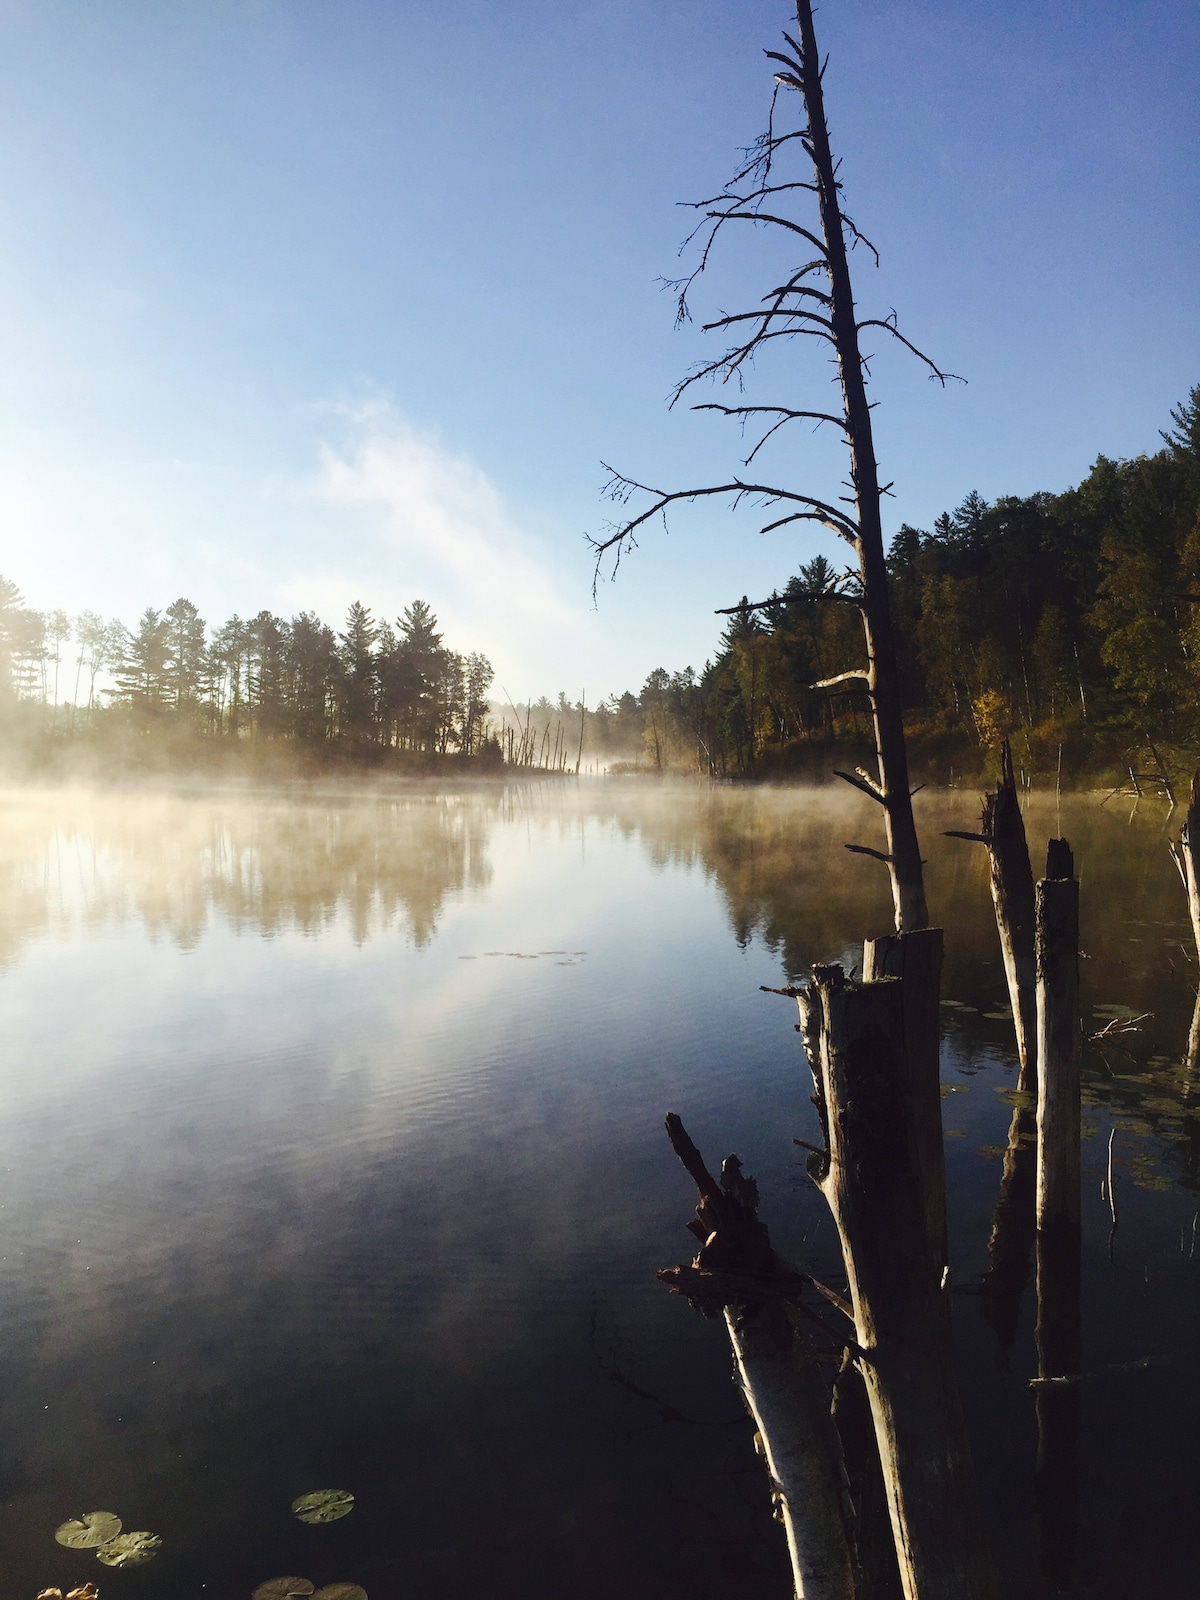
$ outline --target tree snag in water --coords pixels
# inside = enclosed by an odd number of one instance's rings
[[[989,1267],[983,1283],[983,1314],[1001,1337],[1003,1363],[1014,1336],[1035,1237],[1035,1171],[1037,1063],[1037,1032],[1034,880],[1008,740],[1001,746],[1001,775],[996,791],[985,795],[980,834],[952,832],[948,835],[983,843],[988,848],[992,897],[1013,1018],[1019,1065],[1016,1103],[1011,1119],[998,1197],[989,1242]]]
[[[1049,841],[1046,878],[1036,886],[1037,1050],[1038,1073],[1036,1217],[1039,1234],[1078,1235],[1080,1224],[1080,1084],[1078,1050],[1078,882],[1074,877],[1073,858],[1066,840]]]
[[[1081,1253],[1080,1172],[1080,1104],[1078,984],[1078,890],[1072,854],[1066,840],[1049,841],[1045,879],[1037,885],[1037,998],[1039,1091],[1037,1117],[1037,1347],[1039,1384],[1036,1391],[1038,1450],[1035,1477],[1035,1507],[1042,1574],[1057,1590],[1070,1584],[1078,1501],[1077,1445],[1080,1422],[1080,1387],[1076,1380],[1081,1368],[1080,1307]]]
[[[635,495],[651,502],[601,537],[591,538],[598,578],[603,557],[611,555],[614,575],[623,553],[635,548],[638,531],[679,503],[719,497],[738,505],[748,499],[773,510],[763,533],[804,521],[822,524],[847,542],[854,552],[854,572],[834,585],[839,595],[857,605],[863,618],[866,665],[862,670],[871,704],[878,773],[860,784],[883,808],[886,850],[852,846],[887,863],[898,932],[923,929],[928,923],[921,859],[913,815],[882,530],[881,499],[891,485],[880,486],[860,334],[869,327],[895,339],[916,355],[943,385],[949,376],[898,332],[894,317],[859,319],[854,303],[846,239],[874,251],[845,211],[829,138],[810,0],[796,0],[797,38],[785,33],[783,49],[766,53],[778,68],[768,128],[748,153],[749,159],[717,195],[697,203],[702,258],[693,273],[678,282],[678,320],[689,320],[688,292],[705,269],[718,235],[735,222],[782,231],[805,257],[751,309],[721,315],[704,326],[734,340],[722,355],[701,365],[677,386],[672,405],[702,379],[740,380],[759,352],[778,339],[814,338],[831,347],[842,391],[840,413],[774,404],[695,403],[694,409],[713,410],[765,430],[742,465],[748,467],[775,432],[797,421],[828,423],[840,431],[848,451],[852,513],[829,501],[758,476],[735,476],[722,483],[666,491],[613,471],[606,492],[623,506]],[[775,163],[791,154],[797,140],[811,163],[812,181],[776,178]],[[804,122],[785,132],[775,131],[778,96],[796,91],[804,107]],[[818,216],[802,222],[790,213],[800,194],[816,195]],[[774,594],[762,606],[783,603]]]
[[[838,1227],[853,1306],[858,1364],[870,1401],[905,1600],[997,1600],[996,1579],[984,1534],[969,1446],[951,1355],[949,1311],[940,1261],[931,1237],[916,1120],[928,1111],[914,1102],[906,1063],[903,982],[895,977],[853,985],[839,967],[816,967],[800,1008],[828,1150],[811,1155],[808,1169],[827,1199]]]
[[[853,1511],[838,1437],[830,1412],[830,1388],[820,1371],[822,1362],[839,1361],[844,1343],[801,1300],[801,1292],[813,1282],[775,1256],[766,1227],[757,1216],[758,1190],[734,1155],[725,1160],[719,1184],[712,1176],[680,1120],[673,1112],[665,1121],[672,1146],[695,1183],[700,1196],[695,1219],[687,1226],[703,1244],[691,1265],[660,1270],[658,1276],[709,1316],[723,1315],[744,1399],[757,1429],[757,1444],[767,1469],[777,1513],[787,1539],[797,1596],[802,1600],[866,1600],[859,1583]]]

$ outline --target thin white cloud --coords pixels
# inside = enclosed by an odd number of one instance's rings
[[[348,450],[323,446],[317,493],[327,501],[376,513],[379,532],[404,560],[406,568],[438,590],[456,613],[477,618],[503,616],[541,625],[567,624],[578,607],[568,603],[527,536],[516,526],[496,486],[471,458],[447,449],[396,417],[374,410],[359,418],[359,436]]]

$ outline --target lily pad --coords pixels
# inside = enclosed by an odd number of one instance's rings
[[[98,1559],[105,1565],[116,1568],[140,1566],[152,1560],[161,1547],[162,1541],[160,1537],[147,1531],[125,1532],[105,1543],[97,1552]]]
[[[80,1519],[65,1522],[56,1529],[54,1536],[57,1542],[68,1548],[79,1549],[99,1548],[120,1534],[122,1526],[121,1519],[111,1512],[96,1511],[84,1514]]]
[[[65,1600],[98,1600],[99,1591],[95,1585],[90,1582],[75,1588],[68,1592]],[[57,1590],[52,1592],[57,1594]]]
[[[336,1583],[322,1588],[313,1595],[312,1600],[368,1600],[366,1591],[356,1584],[350,1583]]]
[[[63,1600],[63,1592],[58,1588],[46,1588],[39,1592],[35,1600]]]
[[[323,1489],[303,1494],[292,1503],[291,1509],[300,1521],[310,1524],[324,1524],[340,1519],[351,1512],[355,1504],[353,1493],[339,1489]]]
[[[290,1597],[305,1597],[313,1595],[314,1587],[309,1580],[298,1577],[281,1577],[268,1580],[254,1589],[252,1600],[290,1600]]]

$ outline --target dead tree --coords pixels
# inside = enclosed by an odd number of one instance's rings
[[[758,1189],[734,1155],[725,1161],[718,1184],[677,1116],[669,1113],[665,1125],[673,1148],[696,1185],[699,1195],[695,1218],[687,1225],[702,1246],[691,1264],[662,1269],[658,1276],[709,1316],[723,1314],[743,1396],[754,1421],[777,1512],[787,1537],[797,1600],[859,1600],[863,1594],[855,1545],[855,1519],[838,1436],[831,1414],[829,1387],[819,1372],[822,1359],[840,1363],[848,1338],[828,1328],[802,1298],[806,1289],[815,1301],[815,1282],[780,1260],[772,1249],[766,1228],[757,1215]],[[837,1295],[825,1290],[826,1296],[843,1305]]]
[[[796,0],[798,37],[784,33],[784,49],[765,52],[778,69],[767,130],[747,153],[748,159],[718,194],[698,202],[700,259],[693,273],[678,282],[678,321],[690,320],[689,294],[725,228],[745,223],[782,232],[802,253],[798,264],[752,308],[721,315],[703,326],[732,340],[720,357],[702,363],[677,386],[672,405],[705,378],[740,385],[749,366],[778,340],[813,338],[833,348],[841,384],[840,413],[780,404],[696,402],[693,409],[717,411],[761,432],[743,465],[748,468],[775,433],[796,422],[827,423],[840,431],[849,454],[849,509],[751,473],[711,485],[663,491],[614,470],[606,492],[624,506],[634,497],[649,496],[649,504],[593,540],[598,576],[606,554],[615,572],[622,554],[635,547],[638,531],[679,503],[711,497],[775,508],[763,532],[802,522],[818,522],[845,540],[854,552],[854,592],[838,592],[862,611],[867,661],[861,672],[870,695],[878,772],[843,777],[882,806],[887,848],[849,847],[887,863],[898,931],[918,930],[928,924],[921,860],[912,808],[882,530],[881,499],[891,486],[880,484],[866,385],[867,363],[859,338],[869,328],[897,340],[920,359],[942,384],[949,377],[898,331],[894,316],[859,318],[853,298],[846,240],[877,254],[846,213],[830,145],[810,0]],[[800,125],[777,132],[776,113],[792,91],[800,97],[804,114]],[[798,144],[810,162],[813,181],[778,173]],[[815,195],[818,217],[799,220],[794,203]],[[734,609],[756,609],[780,603],[778,594],[767,601]]]
[[[1078,1006],[1078,884],[1067,840],[1051,839],[1047,851],[1046,878],[1037,885],[1037,1010],[1039,1087],[1037,1125],[1037,1258],[1038,1448],[1035,1481],[1035,1506],[1042,1573],[1057,1591],[1069,1587],[1077,1516],[1078,1479],[1077,1446],[1080,1424],[1080,1294],[1081,1272],[1079,1017]]]
[[[813,1075],[825,1146],[809,1157],[809,1173],[825,1195],[839,1231],[855,1327],[855,1361],[863,1375],[872,1415],[905,1600],[995,1600],[998,1584],[987,1545],[952,1355],[945,1269],[938,1251],[945,1218],[932,1219],[927,1152],[941,1128],[940,1107],[913,1091],[920,1069],[923,1004],[906,1001],[905,988],[936,980],[941,945],[935,950],[910,954],[904,975],[852,984],[839,967],[816,967],[801,1001],[801,1030]]]
[[[1035,947],[1035,890],[1029,851],[1008,740],[1001,747],[1001,778],[994,793],[985,794],[980,833],[950,832],[948,836],[984,843],[988,851],[992,897],[1014,1023],[1019,1065],[1017,1102],[1011,1120],[998,1198],[989,1243],[989,1268],[983,1283],[982,1309],[999,1335],[1005,1352],[1014,1335],[1035,1236],[1035,1167],[1037,1064],[1036,962]]]

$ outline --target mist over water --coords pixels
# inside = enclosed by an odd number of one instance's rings
[[[840,1271],[833,1229],[791,1138],[815,1136],[792,1005],[757,988],[802,975],[814,960],[859,960],[862,937],[886,931],[891,911],[882,869],[842,850],[844,840],[876,842],[876,808],[836,789],[776,791],[606,784],[389,793],[8,791],[0,809],[0,1600],[95,1580],[106,1594],[239,1595],[278,1572],[362,1583],[376,1600],[392,1595],[773,1596],[788,1592],[787,1564],[721,1334],[655,1283],[653,1269],[689,1256],[692,1195],[660,1132],[663,1112],[676,1109],[712,1161],[735,1149],[759,1179],[775,1243],[830,1279]],[[1196,978],[1182,893],[1166,850],[1162,807],[1117,814],[1090,798],[1034,799],[1026,816],[1035,857],[1051,832],[1071,838],[1081,873],[1085,1000],[1093,1032],[1118,1006],[1153,1018],[1085,1062],[1083,1365],[1079,1500],[1073,1579],[1082,1595],[1191,1595],[1198,1551],[1189,1506],[1197,1465],[1197,1119],[1184,1055]],[[978,820],[972,793],[918,799],[934,917],[947,927],[943,1060],[957,1349],[987,1503],[1013,1595],[1036,1595],[1032,1285],[1001,1335],[979,1291],[1016,1073],[982,848],[940,837]],[[52,1539],[60,1521],[102,1507],[165,1541],[152,1566],[112,1575]],[[287,1509],[298,1494],[326,1486],[352,1490],[355,1512],[324,1529],[301,1526]],[[1121,1222],[1112,1252],[1099,1182],[1113,1125]],[[1104,1369],[1150,1355],[1155,1365],[1106,1375]]]

